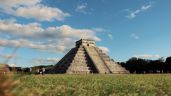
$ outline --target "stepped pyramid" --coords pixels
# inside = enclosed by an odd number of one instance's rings
[[[69,74],[86,73],[84,74],[93,73],[107,74],[114,73],[128,73],[128,71],[120,65],[118,64],[112,59],[104,53],[99,48],[95,46],[95,41],[87,39],[82,39],[76,42],[76,47],[72,48],[60,61],[56,64],[52,70],[50,70],[50,73],[65,73]]]

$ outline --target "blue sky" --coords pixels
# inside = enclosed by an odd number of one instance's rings
[[[64,54],[68,52],[70,48],[74,47],[75,41],[81,38],[89,38],[97,41],[97,45],[103,50],[108,53],[110,57],[117,61],[125,61],[134,56],[141,58],[150,59],[157,59],[161,57],[165,58],[170,55],[171,51],[169,42],[171,42],[170,35],[171,37],[171,1],[169,0],[0,0],[0,62],[3,63],[8,63],[12,65],[22,66],[22,67],[39,65],[46,64],[54,64],[64,56]],[[8,58],[11,58],[8,62]]]

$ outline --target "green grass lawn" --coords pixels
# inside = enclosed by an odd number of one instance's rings
[[[171,74],[165,74],[161,75],[157,74],[141,75],[133,75],[129,74],[131,75],[42,75],[30,75],[19,77],[20,81],[20,82],[17,86],[17,87],[12,91],[18,95],[16,96],[171,96]]]

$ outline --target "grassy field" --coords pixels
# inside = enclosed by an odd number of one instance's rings
[[[42,75],[30,75],[19,77],[20,81],[20,82],[17,86],[13,91],[17,96],[171,96],[171,75],[167,74],[163,75],[154,75],[151,74],[147,75]]]

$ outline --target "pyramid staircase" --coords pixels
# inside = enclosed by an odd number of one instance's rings
[[[89,55],[94,64],[97,69],[99,73],[110,73],[107,67],[104,63],[104,62],[101,58],[97,51],[96,52],[95,47],[91,46],[92,47],[85,46],[84,47]]]

